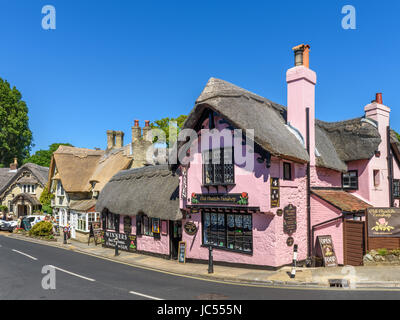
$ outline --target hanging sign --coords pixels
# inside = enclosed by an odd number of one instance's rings
[[[117,233],[115,232],[106,231],[104,232],[103,241],[103,246],[106,247],[111,248],[115,248],[115,244],[118,243],[118,246],[119,250],[131,252],[135,252],[137,249],[137,240],[135,235]]]
[[[297,208],[290,204],[288,206],[284,208],[283,217],[283,227],[284,233],[291,235],[297,231]]]
[[[178,257],[178,262],[181,263],[186,263],[186,242],[182,241],[179,242]]]
[[[183,200],[187,200],[187,185],[188,187],[187,178],[187,167],[182,167],[182,181],[181,198]]]
[[[244,192],[240,194],[197,194],[193,193],[191,197],[191,204],[214,203],[234,204],[239,205],[248,205],[249,199],[248,193]]]
[[[270,192],[271,200],[271,208],[276,208],[280,206],[280,187],[279,178],[271,178]]]
[[[367,208],[368,232],[368,237],[400,237],[400,208]]]
[[[197,233],[197,227],[195,223],[190,221],[185,223],[184,228],[185,232],[189,235],[192,236]]]
[[[323,255],[322,256],[324,262],[324,266],[327,267],[337,267],[338,263],[333,244],[332,238],[329,234],[328,236],[318,236],[317,239],[317,243],[319,244],[318,253],[319,256]]]

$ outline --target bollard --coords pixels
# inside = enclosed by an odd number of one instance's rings
[[[67,234],[64,230],[63,235],[64,233],[64,240],[63,244],[67,244]]]
[[[297,258],[298,245],[294,245],[293,262],[292,269],[291,273],[290,278],[294,279],[296,274]]]
[[[118,248],[119,250],[118,245],[118,237],[116,233],[115,242],[115,256],[119,256],[119,253]]]
[[[209,274],[214,273],[213,264],[213,255],[212,253],[213,249],[210,245],[209,247],[209,261],[208,272]]]

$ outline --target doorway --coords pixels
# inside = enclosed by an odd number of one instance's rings
[[[359,266],[363,265],[363,257],[365,253],[365,227],[364,222],[345,219],[344,221],[343,228],[344,241],[343,245],[344,251],[344,265]]]
[[[28,214],[28,209],[26,205],[18,205],[18,217],[27,216]]]
[[[179,243],[182,239],[182,223],[179,221],[170,221],[169,224],[170,244],[170,258],[173,260],[177,260],[178,258]]]

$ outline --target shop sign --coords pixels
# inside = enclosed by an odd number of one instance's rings
[[[103,237],[103,246],[106,247],[111,248],[115,248],[115,244],[118,243],[118,246],[119,250],[131,252],[135,252],[137,249],[137,242],[136,235],[116,233],[116,232],[105,231]]]
[[[291,235],[297,231],[297,208],[290,204],[288,206],[284,208],[283,217],[283,227],[284,233]]]
[[[318,236],[317,238],[317,242],[319,245],[318,255],[320,256],[322,255],[325,267],[337,267],[338,263],[333,244],[332,238],[329,234],[328,236]]]
[[[248,205],[249,198],[248,193],[244,192],[240,194],[197,194],[193,193],[191,197],[191,203],[194,204],[213,204],[217,203],[222,204]]]
[[[292,237],[290,237],[288,238],[286,243],[288,247],[289,247],[293,246],[294,242],[294,238]]]
[[[400,237],[400,208],[367,208],[368,233],[368,237]]]
[[[186,200],[187,200],[187,185],[188,187],[187,179],[188,181],[187,172],[187,167],[182,167],[182,184],[181,195],[181,199]]]
[[[195,223],[193,222],[186,222],[184,226],[184,229],[187,234],[191,236],[195,235],[197,232],[197,227]]]
[[[88,246],[90,242],[90,238],[94,238],[95,245],[97,245],[97,243],[100,243],[102,234],[102,230],[99,222],[93,222],[95,223],[90,223],[90,229],[88,241]]]
[[[280,206],[280,187],[279,178],[271,178],[270,194],[271,200],[271,208],[276,208]]]

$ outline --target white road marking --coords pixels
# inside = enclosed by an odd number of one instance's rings
[[[74,276],[87,280],[93,282],[97,281],[96,280],[80,275],[63,269],[50,265],[50,267],[52,267],[57,270]]]
[[[163,299],[151,296],[136,292],[132,291],[131,291],[128,293],[135,295],[147,298],[153,300],[165,300]]]
[[[33,260],[37,261],[38,259],[25,253],[19,251],[14,249],[12,249],[12,251],[18,253],[27,257]]]

